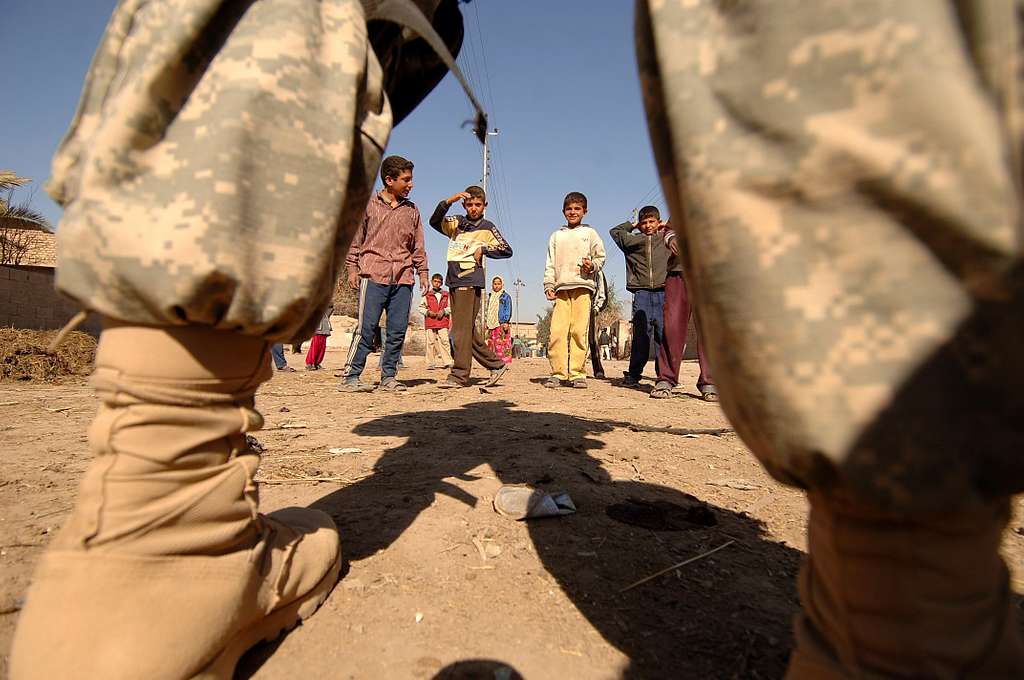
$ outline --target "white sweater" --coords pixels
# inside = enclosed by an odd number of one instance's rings
[[[594,229],[586,225],[582,225],[572,228],[564,226],[552,234],[549,240],[544,278],[544,289],[557,291],[578,288],[586,288],[592,292],[596,290],[598,273],[603,268],[606,257],[603,241]],[[594,272],[587,276],[582,275],[580,266],[584,257],[590,257],[594,266]]]

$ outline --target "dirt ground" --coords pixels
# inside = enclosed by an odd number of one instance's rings
[[[684,388],[675,399],[658,401],[612,382],[591,381],[589,390],[548,390],[538,383],[548,367],[544,359],[519,360],[499,387],[442,391],[436,387],[446,372],[425,370],[422,358],[412,357],[399,377],[412,387],[405,394],[343,394],[334,390],[344,353],[330,351],[323,372],[278,373],[260,392],[258,402],[268,424],[257,436],[266,449],[260,476],[264,511],[292,505],[317,507],[333,515],[340,529],[346,561],[342,579],[319,613],[279,642],[258,647],[245,657],[237,676],[266,680],[290,678],[350,678],[515,677],[510,668],[527,678],[779,678],[783,673],[791,644],[790,621],[798,606],[794,580],[805,545],[803,494],[772,482],[756,463],[716,406],[697,399],[695,362],[683,365]],[[2,384],[0,397],[0,674],[7,676],[7,651],[33,565],[70,510],[79,477],[89,461],[85,433],[96,403],[82,380],[58,385]],[[605,510],[628,499],[709,505],[715,524],[672,531],[646,529],[612,519]],[[502,485],[522,483],[569,493],[579,509],[573,516],[516,522],[494,512],[491,500]],[[1020,593],[1024,543],[1014,521],[1003,545]],[[629,590],[622,590],[639,579],[732,541],[724,549]],[[453,675],[453,665],[471,660],[493,660],[484,674]],[[621,376],[623,362],[608,362],[608,376]],[[302,356],[287,355],[292,365],[301,369]]]

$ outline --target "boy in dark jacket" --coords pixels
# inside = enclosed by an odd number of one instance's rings
[[[656,357],[662,341],[663,329],[664,288],[670,252],[666,245],[661,231],[665,226],[656,207],[648,205],[640,209],[637,225],[626,222],[611,229],[610,234],[615,243],[623,251],[626,260],[627,290],[633,293],[632,316],[632,342],[628,368],[624,376],[624,385],[635,386],[639,384],[653,341]]]
[[[447,282],[450,291],[452,328],[451,333],[454,344],[453,367],[447,380],[440,387],[468,387],[472,362],[474,358],[491,373],[485,385],[490,386],[496,384],[508,369],[507,365],[491,350],[477,328],[475,321],[479,315],[482,302],[482,291],[485,286],[485,275],[482,264],[483,258],[502,259],[511,257],[512,249],[494,224],[483,217],[486,201],[486,194],[479,186],[470,186],[466,190],[441,201],[429,219],[429,224],[438,232],[449,238]],[[446,217],[451,205],[461,200],[466,211],[465,215]]]

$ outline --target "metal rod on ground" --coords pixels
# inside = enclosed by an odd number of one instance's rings
[[[623,593],[645,583],[690,563],[704,558],[730,545],[736,541],[730,540],[715,548],[659,571],[647,577],[637,581],[622,589],[618,592]]]

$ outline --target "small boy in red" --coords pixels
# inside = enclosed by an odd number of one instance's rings
[[[426,353],[427,369],[448,368],[452,366],[452,357],[450,352],[449,329],[451,324],[448,292],[443,290],[443,277],[439,274],[434,274],[431,279],[431,289],[425,293],[419,307],[419,312],[423,315],[426,335]]]

